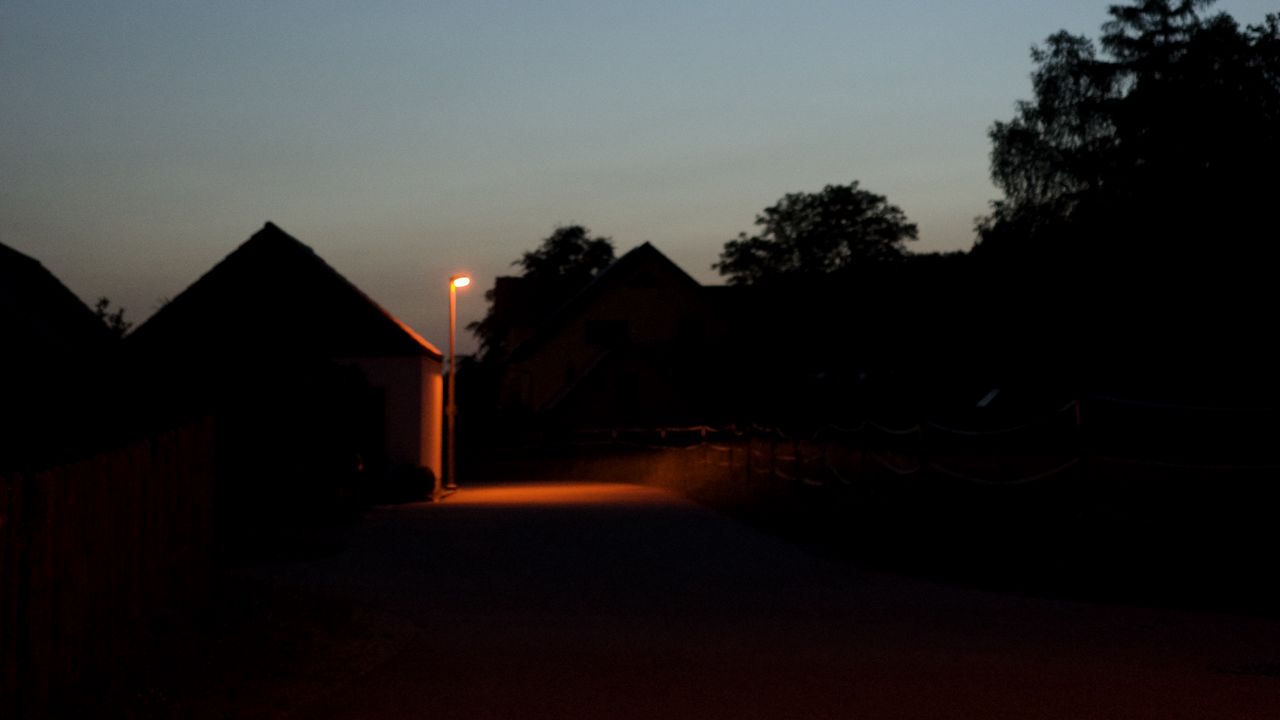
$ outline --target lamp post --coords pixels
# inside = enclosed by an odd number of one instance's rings
[[[447,453],[446,479],[445,490],[457,490],[455,469],[456,463],[455,425],[457,408],[455,391],[456,385],[456,364],[455,347],[456,325],[456,299],[457,289],[468,286],[472,280],[466,274],[455,274],[449,278],[449,352],[446,415]]]

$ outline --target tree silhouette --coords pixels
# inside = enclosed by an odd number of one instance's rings
[[[1140,0],[1110,8],[1099,46],[1087,38],[1060,31],[1032,50],[1034,99],[1017,103],[1015,118],[992,126],[991,175],[1005,195],[979,223],[978,255],[1011,257],[1076,257],[1084,262],[1149,262],[1156,258],[1198,262],[1208,258],[1249,257],[1261,249],[1272,232],[1271,206],[1280,192],[1280,17],[1270,14],[1262,25],[1241,29],[1228,15],[1202,13],[1214,0]]]
[[[133,322],[125,320],[125,310],[122,306],[111,312],[111,302],[108,297],[102,296],[95,302],[94,313],[112,335],[118,338],[124,336],[132,328]]]
[[[885,197],[861,189],[857,180],[847,185],[828,185],[819,193],[788,193],[775,205],[767,208],[754,220],[761,232],[749,236],[745,232],[725,245],[719,260],[711,266],[729,279],[730,284],[753,284],[788,276],[830,274],[863,264],[899,259],[906,253],[904,242],[916,239],[917,229],[897,206],[888,203]]]
[[[525,252],[521,259],[511,264],[523,267],[523,276],[526,281],[546,286],[570,293],[583,286],[614,260],[614,250],[611,239],[606,237],[590,238],[590,230],[580,225],[558,226],[536,250]]]
[[[489,359],[499,359],[513,348],[505,347],[512,328],[521,323],[535,322],[562,304],[584,287],[601,271],[614,261],[614,248],[609,237],[592,237],[589,229],[580,225],[559,226],[534,250],[526,252],[512,264],[523,269],[516,284],[518,297],[500,298],[498,287],[487,291],[485,296],[490,305],[485,318],[467,326],[480,340],[482,356]]]

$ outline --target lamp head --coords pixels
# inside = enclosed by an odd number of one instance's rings
[[[471,282],[471,278],[464,274],[459,274],[451,277],[450,279],[450,283],[453,288],[463,288],[469,286]]]

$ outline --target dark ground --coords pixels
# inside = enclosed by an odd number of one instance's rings
[[[437,718],[697,717],[702,718],[1270,718],[1280,710],[1280,621],[1263,617],[1049,600],[968,590],[871,571],[820,557],[663,490],[626,484],[576,483],[467,487],[443,502],[376,509],[351,531],[344,549],[317,557],[241,569],[223,586],[224,600],[196,663],[153,668],[151,687],[135,700],[144,717]]]

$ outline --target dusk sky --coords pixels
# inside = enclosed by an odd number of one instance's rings
[[[702,282],[720,282],[711,267],[723,245],[782,195],[855,180],[901,207],[921,229],[915,251],[969,248],[974,220],[998,194],[988,179],[988,128],[1030,95],[1030,47],[1061,28],[1096,38],[1108,3],[1073,0],[870,0],[835,2],[682,1],[406,2],[260,2],[0,0],[0,241],[38,259],[86,302],[106,294],[138,323],[271,220],[312,248],[374,299],[443,348],[447,340],[447,277],[460,270],[473,271],[478,285],[460,298],[462,323],[484,314],[483,290],[559,224],[579,223],[613,239],[619,253],[649,240]],[[1277,10],[1274,0],[1227,0],[1215,6],[1248,25]],[[475,348],[467,333],[460,349]]]

